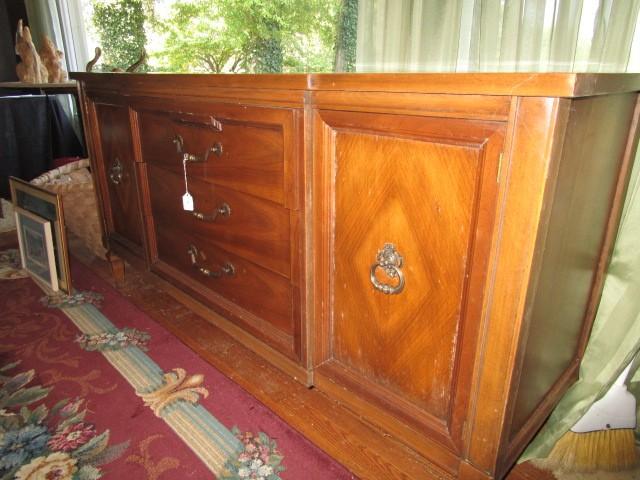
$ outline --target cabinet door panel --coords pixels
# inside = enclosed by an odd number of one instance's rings
[[[328,313],[321,321],[323,334],[319,371],[397,415],[407,423],[436,430],[445,445],[460,446],[464,413],[470,386],[471,363],[480,316],[483,283],[495,202],[498,162],[504,132],[502,124],[459,120],[343,112],[320,112],[315,125],[323,132],[321,154],[330,171],[325,172],[329,194],[319,202],[329,208],[333,221],[327,230],[325,267],[330,285]],[[386,268],[378,255],[388,243],[402,258],[402,265]],[[403,277],[403,288],[398,294],[388,292],[399,286],[398,269]]]
[[[108,234],[112,236],[115,232],[116,237],[123,238],[141,249],[143,247],[140,211],[138,199],[135,167],[128,108],[123,106],[100,104],[94,104],[99,132],[100,146],[99,159],[108,197],[108,206],[110,213],[107,217]]]

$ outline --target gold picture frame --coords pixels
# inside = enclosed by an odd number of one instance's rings
[[[68,294],[72,292],[71,270],[70,271],[64,214],[62,203],[62,199],[60,195],[29,183],[23,180],[13,177],[9,177],[12,200],[14,207],[19,208],[51,222],[52,238],[58,288]]]
[[[22,266],[32,278],[43,285],[48,290],[55,293],[59,290],[59,285],[53,243],[52,222],[17,206],[14,211],[16,222]]]

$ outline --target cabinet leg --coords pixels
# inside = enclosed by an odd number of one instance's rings
[[[117,286],[120,286],[124,284],[125,276],[125,265],[123,259],[111,252],[107,252],[107,258],[110,264],[111,270],[112,275]]]

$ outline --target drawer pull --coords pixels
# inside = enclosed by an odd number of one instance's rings
[[[182,136],[178,134],[175,134],[173,139],[172,140],[176,147],[176,150],[178,154],[182,154],[183,152],[184,141]]]
[[[205,161],[207,160],[210,153],[214,153],[217,157],[221,157],[223,153],[223,148],[222,143],[218,142],[216,142],[207,152],[206,156]]]
[[[401,269],[403,261],[403,257],[396,250],[394,245],[390,243],[385,243],[383,249],[378,251],[375,263],[371,266],[370,273],[370,280],[376,290],[380,291],[385,294],[398,294],[403,290],[405,281],[403,273]],[[397,279],[397,283],[395,286],[380,282],[376,276],[378,268],[382,269],[387,276],[392,279]]]
[[[206,162],[208,159],[211,153],[215,154],[217,157],[221,157],[223,153],[223,147],[221,142],[217,142],[211,147],[206,150],[204,156],[204,160],[200,156],[190,153],[184,152],[184,141],[183,137],[179,134],[175,134],[172,142],[176,146],[176,150],[178,154],[182,155],[184,160],[188,162]]]
[[[210,214],[205,214],[200,212],[194,211],[190,213],[198,219],[204,221],[214,221],[218,216],[229,217],[231,214],[231,209],[229,205],[225,202],[224,202],[215,209],[214,213]]]
[[[228,262],[223,265],[219,270],[213,271],[207,268],[200,266],[197,262],[198,249],[193,244],[188,246],[187,252],[191,259],[192,266],[198,270],[202,274],[209,277],[215,278],[219,278],[223,276],[233,276],[235,273],[235,268],[232,264]]]
[[[119,158],[117,156],[112,163],[109,170],[109,177],[111,181],[115,186],[121,183],[123,178],[123,166]]]

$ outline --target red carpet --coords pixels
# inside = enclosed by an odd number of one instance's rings
[[[116,328],[82,338],[74,315],[64,313],[79,311],[87,306],[63,310],[48,307],[40,301],[43,294],[30,278],[0,279],[0,366],[11,366],[0,373],[0,478],[85,480],[101,478],[146,479],[165,479],[252,478],[265,480],[292,479],[351,479],[352,475],[304,438],[249,394],[201,359],[90,271],[76,263],[73,270],[74,286],[81,291],[96,292],[104,296],[98,312],[90,305],[88,318],[105,318]],[[120,353],[112,354],[111,350],[124,352],[153,374],[158,366],[166,383],[175,379],[184,395],[175,404],[159,401],[165,387],[160,384],[146,390],[132,386],[144,384],[145,378],[124,378],[113,365]],[[219,448],[203,447],[205,441],[218,442]],[[179,369],[187,373],[182,383]],[[194,422],[190,430],[185,419]],[[225,456],[209,459],[208,454]],[[147,404],[159,411],[158,417]],[[205,433],[191,435],[191,430]]]

